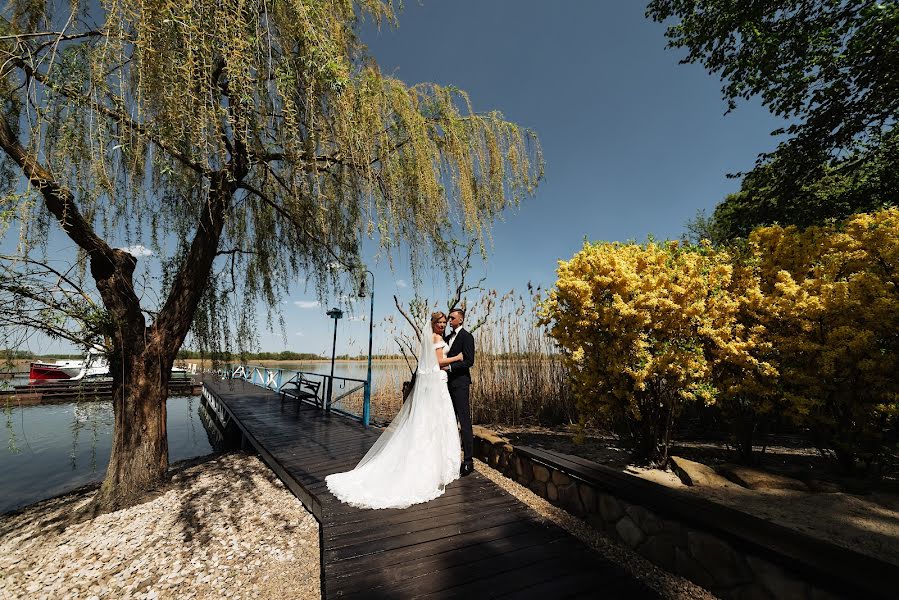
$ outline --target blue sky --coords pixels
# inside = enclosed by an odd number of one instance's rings
[[[643,240],[650,234],[660,238],[677,238],[698,209],[711,210],[726,194],[737,190],[740,183],[725,174],[750,169],[759,153],[773,149],[776,140],[768,134],[781,124],[756,101],[746,102],[726,117],[718,78],[693,65],[678,65],[682,52],[665,49],[664,27],[643,17],[644,4],[630,0],[567,0],[559,2],[528,0],[452,0],[408,2],[396,28],[364,28],[361,36],[383,71],[411,84],[426,81],[457,86],[469,92],[476,110],[500,110],[508,119],[537,132],[543,148],[547,174],[536,195],[496,225],[489,261],[471,272],[475,277],[486,276],[485,286],[502,291],[523,289],[529,281],[551,287],[558,260],[572,257],[585,240]],[[297,310],[287,310],[288,336],[313,349],[330,348],[331,321],[322,319],[323,307]],[[375,323],[395,310],[391,295],[409,296],[412,290],[396,286],[394,280],[409,281],[404,269],[392,274],[383,265],[376,269]],[[338,346],[344,334],[361,348],[368,334],[364,323],[340,323]],[[447,296],[440,274],[424,282],[424,295],[435,299]]]
[[[586,240],[624,240],[681,237],[685,222],[700,209],[711,210],[725,195],[739,188],[739,180],[727,179],[726,173],[750,169],[758,153],[772,150],[776,141],[768,133],[780,125],[756,100],[743,103],[729,116],[720,93],[720,81],[698,66],[677,64],[683,52],[665,49],[664,27],[643,17],[644,4],[633,0],[568,0],[553,2],[530,0],[412,1],[399,14],[399,28],[363,26],[362,37],[383,71],[411,84],[427,81],[456,86],[468,92],[477,111],[499,110],[510,120],[534,130],[541,140],[546,164],[545,177],[536,194],[494,226],[489,261],[472,270],[472,278],[487,277],[485,285],[500,292],[523,289],[528,282],[551,287],[558,260],[570,258]],[[287,338],[259,329],[260,350],[330,353],[333,322],[324,313],[336,300],[319,303],[312,290],[304,294],[301,286],[283,305]],[[407,298],[412,294],[406,256],[395,257],[396,272],[366,256],[375,275],[376,349],[394,350],[378,331],[385,315],[396,314],[391,295]],[[368,312],[368,301],[356,305],[354,319],[339,322],[337,352],[356,353],[367,347],[368,323],[360,318]],[[421,293],[434,300],[447,297],[443,274],[427,268]],[[42,344],[38,351],[64,349]]]

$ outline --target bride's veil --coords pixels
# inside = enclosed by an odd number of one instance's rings
[[[414,413],[419,406],[429,398],[439,398],[439,387],[446,385],[441,380],[432,335],[430,319],[426,318],[422,327],[417,366],[417,370],[412,390],[402,407],[390,424],[383,432],[375,443],[357,465],[356,470],[374,459],[386,446],[397,431]]]

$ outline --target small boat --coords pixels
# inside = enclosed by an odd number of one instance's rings
[[[42,362],[31,362],[29,377],[31,381],[53,380],[59,380],[76,381],[85,379],[110,378],[108,362],[102,352],[91,349],[84,360],[59,360],[54,363]],[[171,379],[186,380],[191,378],[191,373],[183,368],[173,367],[171,371]]]
[[[77,377],[83,369],[84,364],[84,360],[60,360],[53,363],[37,361],[30,364],[29,378],[32,380],[67,380]]]

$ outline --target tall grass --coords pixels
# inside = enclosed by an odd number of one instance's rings
[[[471,400],[472,418],[475,423],[499,423],[511,425],[523,423],[556,424],[576,420],[574,401],[569,390],[566,370],[552,340],[538,323],[537,306],[541,298],[541,289],[529,286],[526,293],[509,292],[499,297],[494,290],[467,307],[466,324],[473,329],[476,346],[476,359],[472,374]],[[372,400],[373,415],[379,415],[379,420],[389,420],[402,406],[402,382],[410,378],[409,367],[397,360],[397,368],[382,372],[373,386],[377,393]],[[387,330],[399,335],[398,320],[387,318]],[[384,352],[396,352],[398,348],[392,347]]]

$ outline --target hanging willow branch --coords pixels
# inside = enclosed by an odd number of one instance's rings
[[[414,268],[448,259],[444,222],[447,214],[466,235],[483,243],[493,219],[531,194],[542,176],[542,156],[535,135],[493,112],[475,113],[465,92],[432,84],[409,85],[382,74],[355,36],[360,19],[394,24],[394,3],[375,0],[323,3],[304,0],[189,0],[185,2],[104,0],[86,4],[13,0],[4,7],[0,24],[0,86],[3,129],[0,193],[16,199],[23,179],[42,189],[51,184],[63,201],[58,211],[46,203],[15,201],[8,214],[21,226],[24,254],[46,246],[49,230],[47,208],[59,223],[82,217],[81,225],[66,232],[94,232],[96,249],[108,253],[113,244],[147,246],[162,271],[158,305],[143,308],[157,326],[191,317],[191,305],[204,314],[192,327],[197,342],[206,347],[253,336],[235,336],[257,300],[276,308],[297,279],[305,279],[321,294],[334,284],[328,264],[358,265],[363,238],[373,238],[388,258],[399,245],[408,245]],[[192,267],[198,242],[215,239],[210,269]],[[239,275],[236,295],[228,278],[209,278],[222,269]],[[177,288],[188,284],[204,293],[197,304]],[[220,223],[221,235],[208,237],[204,231]],[[249,192],[238,201],[233,196],[237,188]]]

